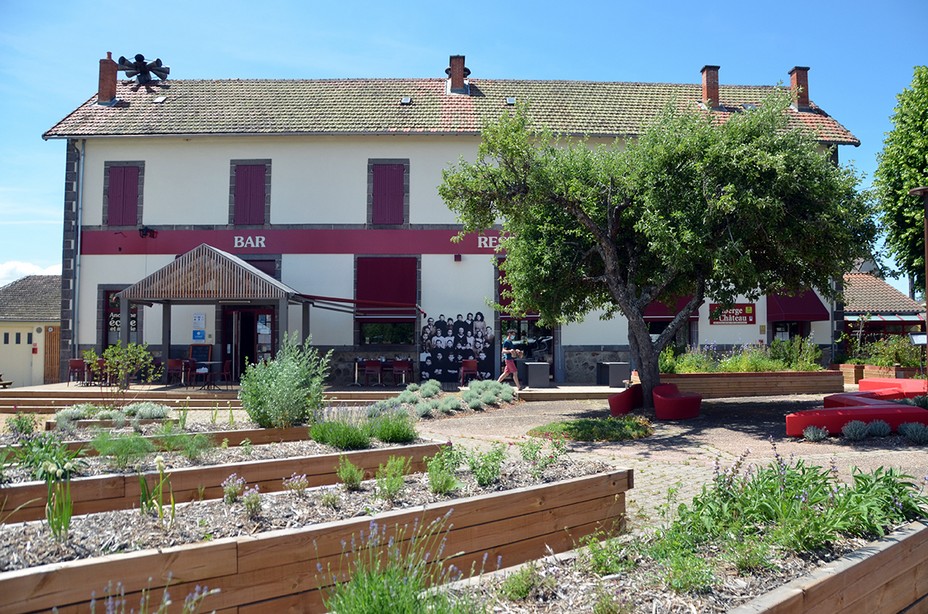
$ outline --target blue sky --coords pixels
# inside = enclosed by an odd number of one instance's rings
[[[699,83],[702,65],[720,65],[720,83],[759,85],[788,82],[788,70],[797,65],[809,66],[810,98],[851,130],[863,142],[859,148],[842,147],[839,156],[865,174],[863,186],[869,186],[899,92],[910,84],[914,65],[928,63],[928,39],[920,29],[928,20],[928,2],[917,0],[728,3],[599,1],[595,2],[417,2],[215,1],[153,2],[0,0],[0,286],[31,273],[59,272],[61,247],[64,166],[64,142],[41,140],[41,134],[96,92],[99,58],[142,53],[148,58],[160,57],[172,69],[171,78],[442,77],[450,54],[463,54],[474,78],[560,79]]]

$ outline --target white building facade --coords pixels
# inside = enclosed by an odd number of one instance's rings
[[[718,86],[718,67],[705,67],[701,85],[564,82],[469,79],[463,56],[451,56],[448,79],[267,81],[162,81],[142,85],[118,80],[115,61],[101,60],[100,91],[43,136],[67,140],[61,363],[90,347],[100,351],[121,336],[118,294],[203,243],[236,256],[299,293],[311,304],[308,331],[296,305],[283,320],[279,305],[245,304],[232,295],[212,303],[174,305],[170,311],[170,357],[187,357],[190,345],[211,345],[214,360],[233,359],[236,373],[249,361],[273,355],[281,338],[280,321],[322,349],[334,349],[333,382],[353,382],[357,358],[413,357],[416,378],[457,381],[462,360],[477,359],[481,373],[498,373],[500,330],[517,327],[535,358],[549,362],[555,382],[592,382],[597,361],[628,360],[627,324],[621,317],[603,322],[594,312],[581,323],[542,330],[531,316],[517,321],[490,306],[500,300],[495,231],[451,242],[460,227],[437,193],[443,170],[460,159],[474,159],[480,141],[479,126],[524,101],[537,121],[553,130],[621,146],[669,101],[724,113],[759,101],[772,87]],[[820,345],[832,343],[835,315],[811,292],[806,297],[745,299],[717,318],[706,302],[692,318],[687,342],[723,346],[758,343],[793,334],[811,334]],[[854,136],[808,101],[807,68],[791,72],[799,97],[793,114],[809,113],[823,146],[858,143]],[[136,304],[129,316],[129,341],[161,344],[164,321],[160,304]],[[655,332],[670,318],[657,305],[650,315]]]

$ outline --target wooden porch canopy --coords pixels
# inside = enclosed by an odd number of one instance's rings
[[[171,304],[231,304],[277,306],[277,312],[279,346],[283,344],[284,337],[289,329],[288,305],[302,304],[303,341],[308,334],[310,301],[291,288],[237,257],[204,243],[117,294],[120,301],[120,335],[124,344],[128,343],[130,303],[162,304],[162,355],[165,359],[169,356],[171,333]]]

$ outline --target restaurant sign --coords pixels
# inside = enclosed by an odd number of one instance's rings
[[[710,325],[751,325],[756,324],[756,303],[736,303],[727,308],[719,311],[720,305],[710,303],[709,307],[710,311]]]

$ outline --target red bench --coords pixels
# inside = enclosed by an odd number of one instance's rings
[[[868,378],[859,380],[859,391],[866,391],[895,390],[910,398],[916,396],[928,394],[928,380],[918,379],[871,378]]]
[[[904,392],[894,389],[884,389],[872,391],[840,393],[829,395],[824,398],[824,405],[825,409],[850,407],[870,405],[892,405],[891,401],[899,399],[905,398]]]
[[[615,417],[627,414],[633,410],[643,406],[643,396],[641,384],[632,384],[623,391],[608,397],[608,401],[610,410],[610,415]]]
[[[886,421],[895,432],[902,423],[917,422],[928,425],[928,411],[914,406],[910,406],[894,403],[889,405],[885,401],[883,405],[870,405],[851,407],[807,410],[793,413],[786,416],[786,435],[794,437],[802,437],[804,429],[810,426],[814,426],[827,429],[830,435],[839,435],[843,426],[850,421],[859,420],[865,422],[880,420]]]
[[[658,420],[679,420],[699,417],[702,396],[697,394],[681,393],[675,384],[661,384],[653,388],[653,396],[655,416]]]

